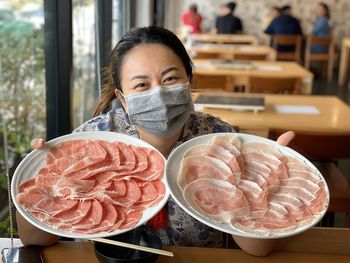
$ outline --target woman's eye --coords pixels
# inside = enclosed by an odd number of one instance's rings
[[[169,82],[173,82],[179,79],[176,77],[170,77],[166,78],[163,82],[165,83]]]
[[[147,84],[145,83],[140,83],[136,85],[135,88],[137,89],[138,88],[142,88],[143,89],[147,87]]]

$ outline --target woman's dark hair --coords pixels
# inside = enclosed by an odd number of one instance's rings
[[[109,58],[109,66],[103,70],[103,77],[101,98],[94,112],[94,117],[104,112],[109,108],[111,103],[115,98],[115,89],[122,90],[120,73],[124,57],[127,53],[135,47],[144,44],[161,44],[166,46],[172,50],[181,60],[185,68],[186,73],[190,81],[192,80],[193,70],[193,64],[185,48],[182,43],[174,33],[164,28],[153,26],[141,27],[131,30],[125,34],[115,46]],[[153,63],[150,60],[150,65]]]
[[[329,19],[330,19],[330,11],[329,7],[326,3],[322,2],[318,4],[323,7],[325,12],[325,16]]]
[[[198,9],[196,4],[191,4],[189,8],[192,12],[197,13],[197,11]]]
[[[234,2],[229,2],[225,5],[230,9],[231,13],[234,12],[234,11],[236,7],[236,3]]]

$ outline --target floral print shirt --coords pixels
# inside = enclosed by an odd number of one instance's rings
[[[227,239],[227,235],[204,224],[198,221],[189,215],[177,205],[175,201],[170,197],[167,204],[168,218],[168,226],[164,229],[158,230],[158,233],[164,245],[170,245],[206,247],[226,247]],[[122,107],[110,111],[105,114],[100,115],[86,122],[76,129],[74,132],[89,131],[112,131],[125,134],[139,138],[137,130],[130,124],[128,116]],[[174,149],[178,146],[186,141],[198,136],[206,134],[222,132],[234,132],[234,128],[228,124],[211,115],[198,112],[193,112],[186,123],[184,129],[183,135],[175,145]]]

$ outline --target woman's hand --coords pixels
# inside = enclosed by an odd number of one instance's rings
[[[36,138],[38,139],[34,139],[31,141],[31,145],[32,149],[40,149],[44,147],[45,147],[46,143],[46,141],[45,140],[41,138]]]
[[[277,143],[283,146],[287,146],[290,142],[295,136],[295,133],[293,131],[289,131],[287,132],[286,132],[279,136],[276,141]]]

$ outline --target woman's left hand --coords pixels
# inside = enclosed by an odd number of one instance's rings
[[[286,132],[279,136],[276,141],[277,143],[283,146],[287,146],[290,142],[295,136],[295,133],[293,131],[289,131],[287,132]]]

